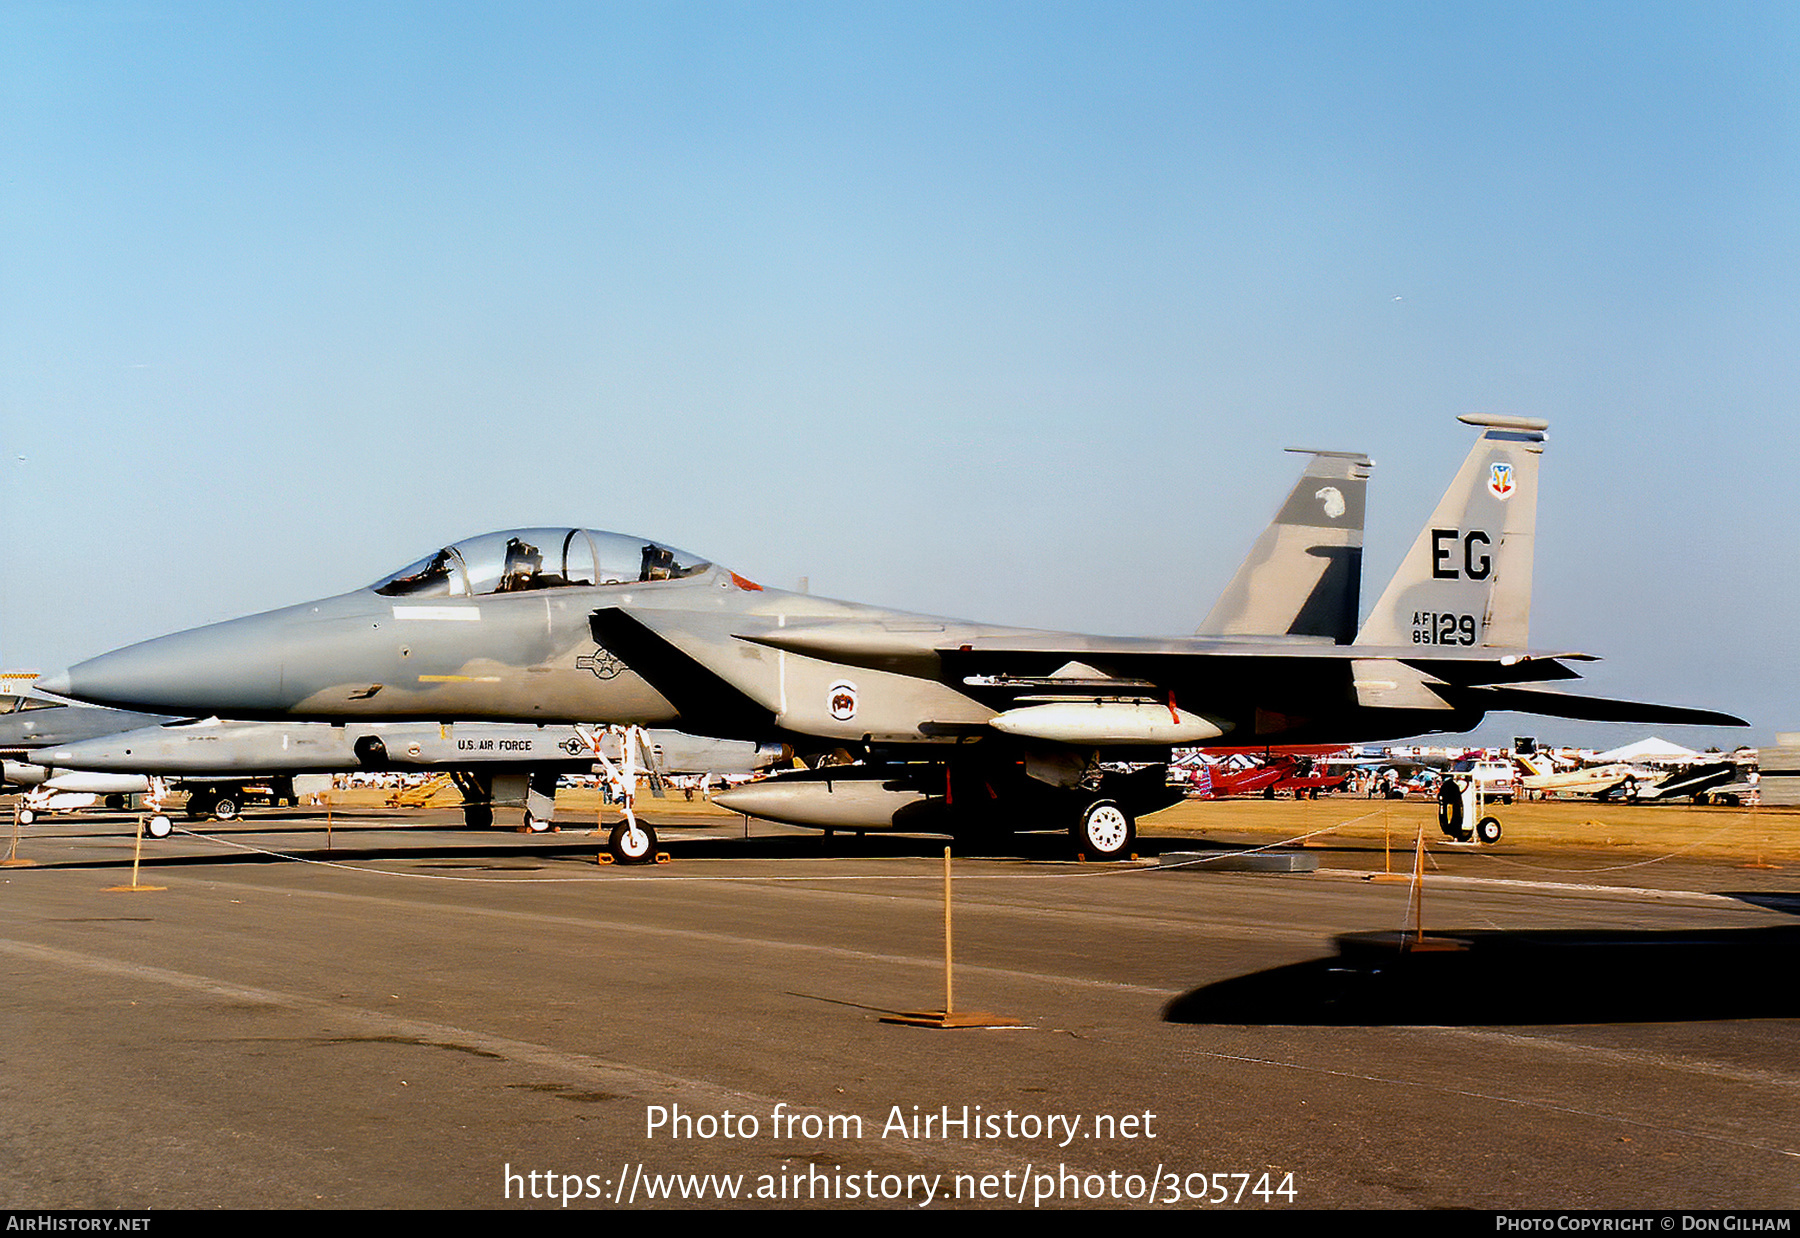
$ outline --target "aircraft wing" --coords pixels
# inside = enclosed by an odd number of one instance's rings
[[[1568,663],[1595,660],[1592,654],[1570,651],[1441,646],[1308,645],[1249,639],[1095,637],[1023,630],[943,632],[944,642],[928,647],[919,633],[885,629],[881,624],[831,624],[740,634],[740,640],[847,665],[933,677],[950,686],[986,695],[1009,694],[1017,701],[1106,696],[1177,697],[1183,707],[1207,712],[1210,702],[1298,699],[1304,684],[1315,699],[1324,684],[1340,684],[1342,700],[1380,707],[1397,677],[1407,706],[1477,712],[1508,710],[1591,720],[1703,725],[1748,725],[1741,719],[1716,711],[1581,696],[1522,686],[1581,677]]]
[[[1740,719],[1715,711],[1577,696],[1528,685],[1580,677],[1567,663],[1592,659],[1579,652],[1480,647],[1333,645],[1202,637],[1152,638],[1104,637],[900,619],[766,626],[741,616],[710,623],[641,609],[601,608],[591,618],[594,638],[629,664],[680,711],[684,727],[712,734],[749,735],[785,730],[824,736],[861,731],[896,737],[1008,729],[1022,712],[1062,734],[1067,701],[1152,702],[1168,714],[1174,739],[1123,702],[1107,707],[1122,729],[1103,732],[1101,744],[1128,743],[1127,736],[1180,744],[1223,734],[1316,734],[1336,741],[1377,733],[1407,733],[1501,709],[1591,720],[1703,725],[1744,725]],[[815,715],[824,692],[800,690],[802,673],[829,681],[833,669],[857,668],[890,686],[879,695],[866,690],[861,701],[890,700],[898,717],[876,721],[866,709],[848,726]],[[809,662],[773,679],[760,657],[771,650],[797,655]]]
[[[870,623],[833,623],[737,635],[743,641],[848,665],[920,675],[1033,675],[1032,666],[1044,677],[1070,662],[1110,670],[1110,674],[1087,677],[1142,681],[1170,663],[1212,659],[1223,665],[1251,660],[1284,663],[1311,661],[1334,663],[1370,659],[1401,661],[1458,683],[1503,682],[1580,677],[1562,663],[1595,659],[1594,655],[1571,651],[1513,650],[1500,655],[1494,649],[1449,647],[1333,645],[1248,639],[1100,637],[1025,631],[973,635],[954,643],[926,644],[916,632]]]

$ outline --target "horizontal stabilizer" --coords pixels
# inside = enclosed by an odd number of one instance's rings
[[[1567,665],[1565,661],[1595,661],[1592,655],[1570,652],[1550,654],[1530,654],[1491,660],[1433,660],[1402,658],[1397,659],[1446,682],[1465,687],[1519,684],[1552,680],[1580,679],[1580,673]]]
[[[1595,721],[1714,726],[1749,726],[1748,722],[1735,716],[1712,710],[1592,697],[1583,697],[1552,691],[1502,686],[1464,689],[1457,693],[1458,701],[1479,709],[1523,712],[1555,717]]]

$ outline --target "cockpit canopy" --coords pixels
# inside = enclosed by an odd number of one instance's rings
[[[484,534],[446,547],[373,585],[376,594],[398,597],[462,597],[570,587],[663,581],[701,574],[711,565],[685,552],[627,535],[583,529],[535,528]]]

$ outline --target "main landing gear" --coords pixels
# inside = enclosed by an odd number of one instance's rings
[[[1130,857],[1135,839],[1135,820],[1116,800],[1098,799],[1087,804],[1080,812],[1070,831],[1077,850],[1082,857],[1092,860],[1116,860]]]
[[[241,806],[235,793],[202,788],[191,792],[185,810],[187,817],[196,820],[209,816],[221,821],[235,820],[240,814]]]

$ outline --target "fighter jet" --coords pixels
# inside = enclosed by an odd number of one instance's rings
[[[356,723],[229,721],[210,719],[166,723],[44,748],[33,754],[38,766],[110,776],[149,775],[177,780],[189,789],[188,816],[235,817],[238,805],[233,786],[248,777],[291,779],[298,775],[370,770],[452,770],[464,799],[465,824],[476,827],[490,825],[494,807],[524,807],[524,828],[537,833],[550,828],[558,774],[594,769],[599,758],[619,764],[623,737],[597,728],[496,723]],[[640,737],[645,762],[655,774],[752,774],[768,768],[786,754],[783,745],[696,737],[670,731],[654,731]]]
[[[37,812],[75,810],[103,803],[122,808],[128,796],[148,790],[148,779],[138,776],[54,769],[43,764],[40,755],[45,747],[104,735],[121,728],[140,727],[170,720],[161,716],[81,705],[48,699],[25,687],[0,692],[0,783],[27,789],[20,806],[20,823],[29,825]],[[27,681],[37,678],[29,673],[7,673],[2,680]]]
[[[65,770],[60,779],[157,775],[185,777],[193,789],[188,815],[235,814],[239,799],[221,776],[240,779],[248,768],[261,772],[389,767],[399,753],[403,763],[431,765],[525,758],[530,766],[497,774],[464,768],[457,775],[468,825],[490,824],[493,804],[524,804],[527,828],[547,827],[557,753],[532,754],[544,728],[490,723],[478,739],[464,722],[456,755],[444,750],[452,724],[231,722],[175,720],[87,743],[61,743],[51,758]],[[1303,472],[1199,629],[1202,635],[1251,637],[1276,641],[1349,643],[1356,633],[1367,481],[1373,464],[1363,453],[1289,448],[1308,457]],[[774,744],[702,739],[671,731],[652,731],[649,760],[661,772],[700,768],[721,773],[767,769]],[[584,660],[598,677],[610,678],[613,669],[597,654]],[[146,716],[90,707],[82,712],[129,720]],[[610,536],[558,530],[566,547],[581,539]],[[397,575],[402,581],[420,575],[420,564]],[[120,727],[92,726],[85,733],[98,736]],[[633,857],[624,845],[614,848],[623,861]],[[509,554],[520,539],[506,534]],[[448,560],[444,551],[425,564]],[[34,766],[46,778],[56,771]]]
[[[558,771],[593,766],[592,742],[615,764],[621,761],[619,736],[578,728],[503,724],[372,723],[356,725],[175,719],[32,698],[29,708],[54,708],[74,717],[56,727],[25,721],[39,752],[31,764],[9,763],[10,779],[60,796],[41,805],[87,806],[101,793],[113,799],[147,790],[150,776],[176,780],[188,793],[187,816],[234,819],[243,803],[243,784],[249,778],[272,779],[278,793],[293,798],[295,776],[376,768],[454,769],[467,826],[489,826],[495,807],[523,807],[524,828],[537,832],[549,828]],[[1363,453],[1287,448],[1309,457],[1300,477],[1200,628],[1201,634],[1350,642],[1356,631],[1367,482],[1372,463]],[[648,733],[646,759],[657,775],[757,773],[766,770],[788,750],[781,744],[703,738],[659,729]],[[157,815],[151,832],[160,837],[170,832],[168,818]],[[0,717],[0,747],[6,743],[10,719]],[[0,714],[16,698],[0,697]]]
[[[1137,816],[1174,802],[1163,775],[1171,745],[1340,743],[1471,728],[1491,708],[1610,720],[1744,725],[1713,711],[1576,697],[1547,689],[1589,654],[1532,650],[1527,643],[1537,479],[1546,423],[1517,417],[1464,416],[1481,431],[1473,450],[1362,629],[1350,644],[1211,635],[1165,638],[1102,637],[977,624],[774,590],[659,541],[580,529],[531,529],[491,534],[447,546],[361,591],[148,641],[81,663],[42,687],[97,703],[188,714],[307,719],[593,720],[679,728],[702,734],[858,752],[858,764],[783,774],[739,791],[729,807],[821,827],[950,831],[1067,826],[1082,851],[1103,858],[1130,853]]]
[[[598,756],[619,763],[621,737],[596,728],[489,723],[334,726],[324,723],[222,722],[218,719],[185,719],[50,700],[29,691],[0,693],[0,781],[29,789],[24,812],[79,810],[103,801],[121,808],[127,795],[147,793],[152,776],[169,780],[188,793],[187,816],[233,819],[244,803],[246,783],[267,781],[274,795],[295,802],[295,777],[374,769],[446,769],[455,771],[467,826],[490,826],[495,807],[523,808],[524,827],[536,833],[550,828],[556,779],[561,771],[594,769]],[[764,771],[787,754],[784,746],[690,736],[673,730],[645,733],[643,758],[655,776],[690,774],[740,775]]]
[[[26,760],[38,749],[174,720],[168,716],[101,708],[45,698],[26,691],[0,692],[0,756],[8,760]]]

